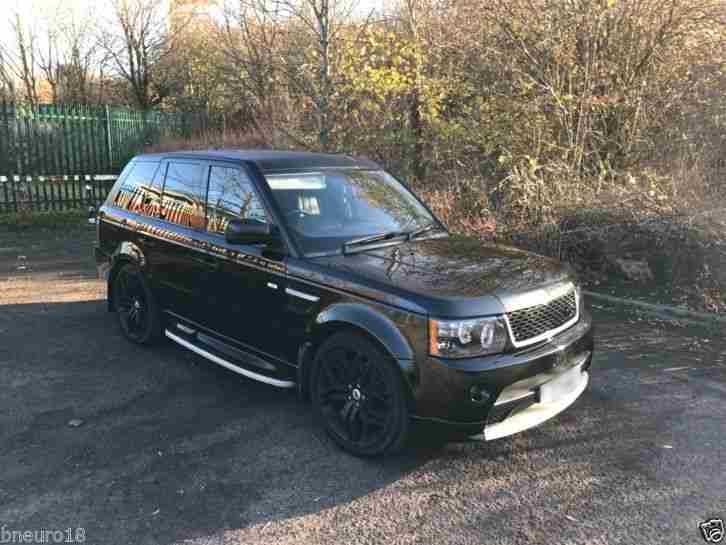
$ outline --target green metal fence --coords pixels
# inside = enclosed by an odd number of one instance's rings
[[[0,176],[0,214],[7,213],[71,210],[100,205],[117,179],[117,175],[37,176]]]
[[[108,174],[117,173],[127,160],[146,145],[154,143],[164,135],[181,136],[190,130],[183,115],[160,112],[143,112],[107,106],[55,105],[40,105],[36,107],[13,103],[1,102],[0,107],[0,176],[28,175],[39,176]]]

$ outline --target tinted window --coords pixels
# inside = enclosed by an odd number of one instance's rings
[[[161,212],[161,204],[163,183],[167,167],[167,163],[162,163],[160,167],[157,169],[152,182],[152,186],[151,190],[146,197],[146,203],[144,213],[149,216],[159,217]]]
[[[121,187],[128,176],[133,169],[134,165],[133,159],[132,161],[128,162],[120,174],[117,178],[113,186],[107,195],[105,205],[116,206],[116,200],[120,191]]]
[[[118,191],[115,196],[113,202],[114,206],[134,212],[143,214],[152,215],[154,203],[158,203],[160,191],[160,184],[153,185],[152,181],[159,165],[158,162],[135,161],[131,167],[131,171],[128,174],[122,181]]]
[[[200,164],[175,162],[169,162],[164,187],[162,203],[162,216],[167,220],[188,227],[203,229],[205,225],[205,212],[204,208],[206,188],[201,176],[202,168]]]
[[[289,228],[307,255],[316,255],[322,253],[340,252],[343,245],[351,239],[394,232],[411,232],[430,224],[436,225],[435,220],[418,199],[388,173],[375,170],[331,170],[324,172],[307,172],[266,175],[267,182]]]
[[[209,186],[207,206],[207,229],[212,232],[224,233],[228,221],[233,218],[257,221],[264,223],[268,221],[263,206],[255,194],[251,180],[241,170],[234,168],[213,166],[210,170]]]

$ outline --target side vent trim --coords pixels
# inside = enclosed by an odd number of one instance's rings
[[[308,301],[315,302],[319,301],[319,297],[309,294],[290,288],[286,288],[284,292],[289,295],[303,299]]]

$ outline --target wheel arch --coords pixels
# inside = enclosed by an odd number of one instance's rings
[[[132,242],[126,241],[120,244],[110,258],[111,264],[108,276],[107,285],[107,302],[109,311],[115,311],[114,302],[113,283],[116,276],[121,267],[126,264],[133,264],[139,267],[142,271],[146,269],[147,260],[141,248]]]
[[[309,338],[298,350],[298,392],[304,399],[308,398],[312,367],[317,351],[324,341],[341,331],[353,331],[364,336],[389,355],[400,372],[407,389],[407,396],[411,402],[413,398],[413,386],[415,382],[414,352],[409,342],[391,319],[364,304],[348,303],[340,303],[327,308],[317,316],[312,326]]]

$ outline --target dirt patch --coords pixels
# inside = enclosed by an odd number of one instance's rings
[[[95,230],[90,226],[86,228],[75,227],[63,232],[54,230],[37,229],[22,233],[6,232],[0,236],[0,304],[21,304],[89,301],[105,299],[106,293],[106,284],[97,278],[92,253]]]

